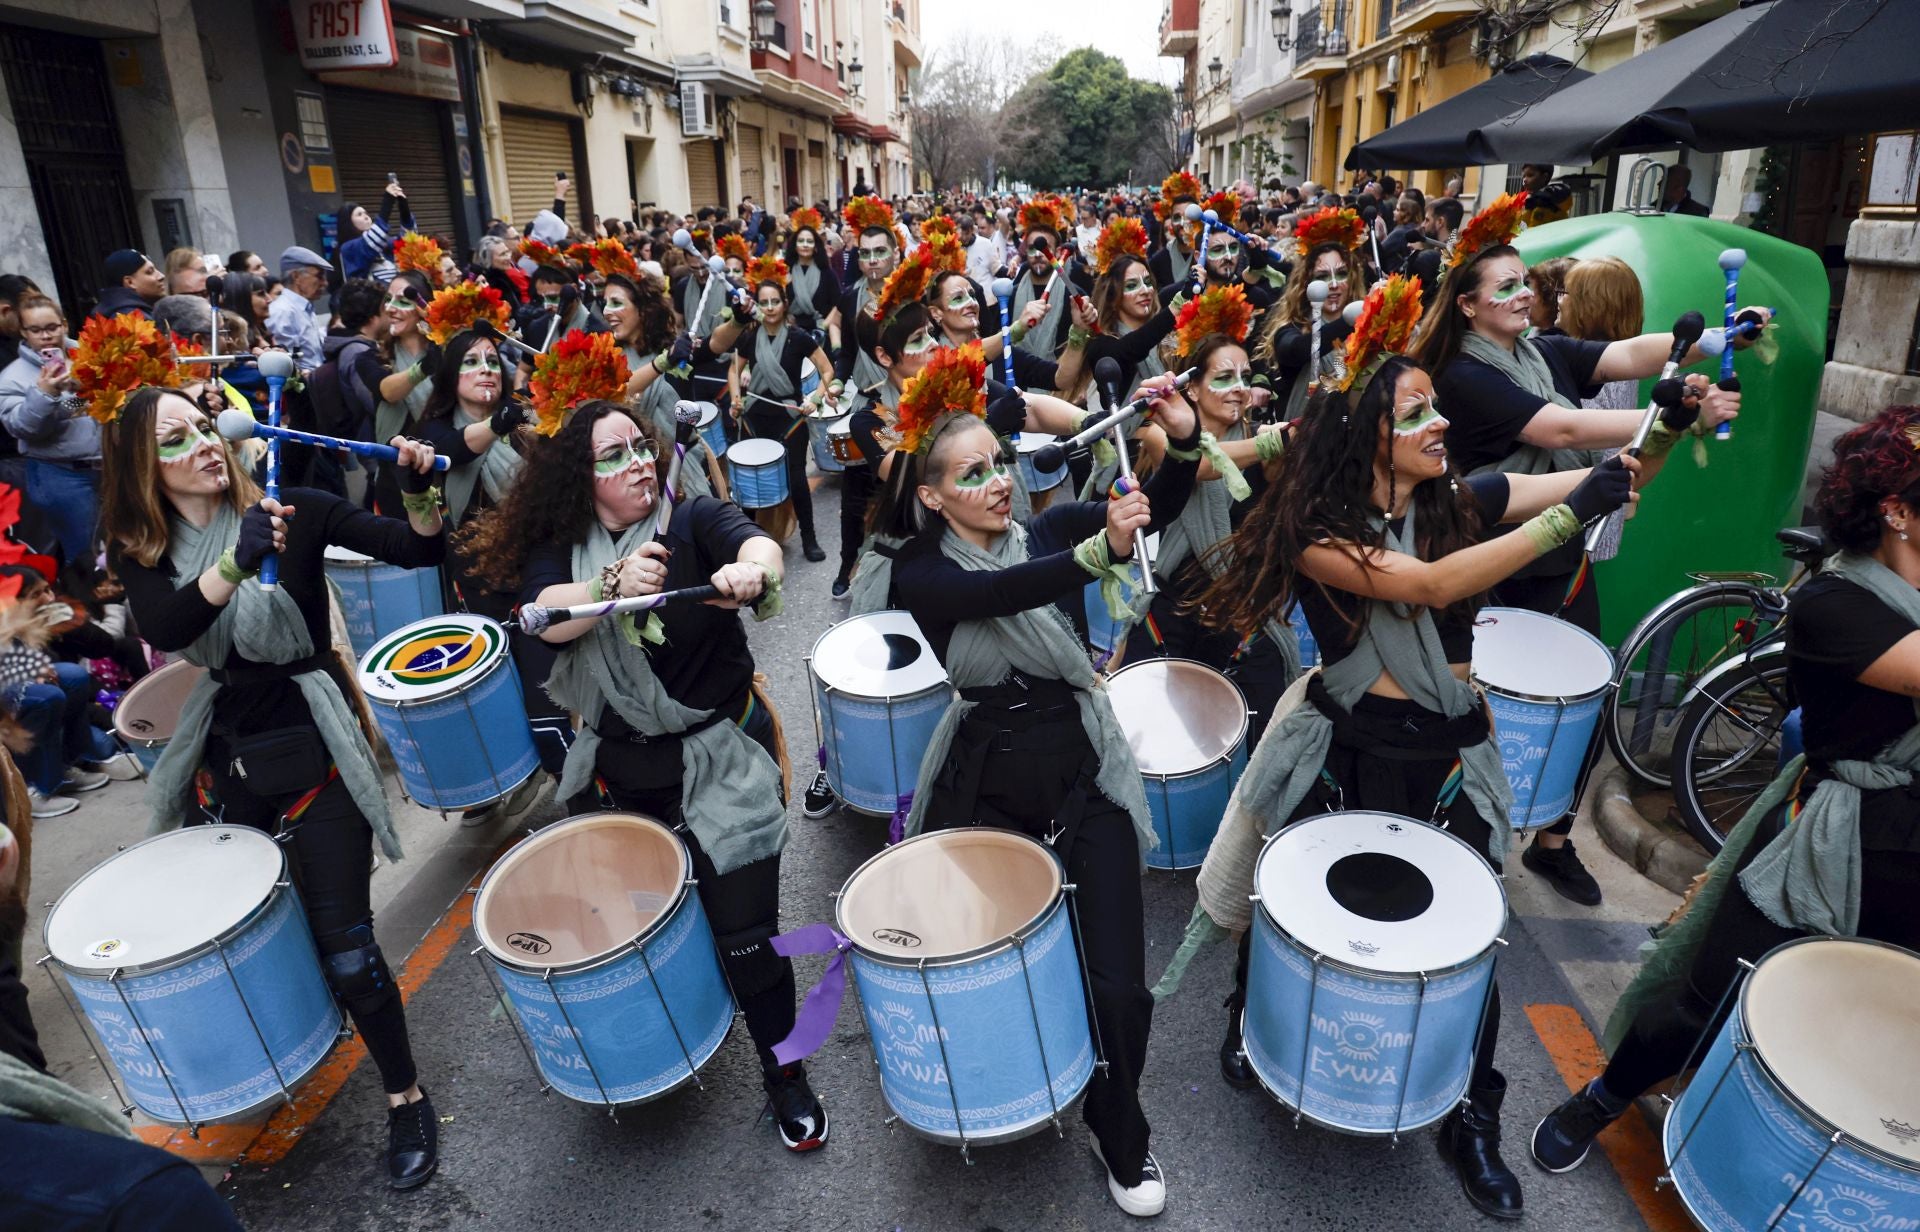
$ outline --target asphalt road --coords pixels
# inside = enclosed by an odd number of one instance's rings
[[[831,1144],[807,1157],[786,1154],[763,1110],[756,1061],[743,1026],[737,1026],[694,1088],[621,1113],[620,1118],[539,1090],[539,1084],[474,960],[471,930],[412,998],[409,1013],[420,1072],[441,1116],[441,1170],[425,1188],[402,1195],[387,1190],[381,1165],[383,1102],[373,1066],[362,1063],[285,1159],[267,1168],[241,1162],[223,1187],[248,1228],[319,1230],[487,1228],[530,1229],[951,1230],[1102,1229],[1134,1225],[1112,1205],[1075,1113],[1062,1140],[1050,1132],[962,1155],[887,1127],[874,1067],[850,997],[831,1040],[812,1063],[813,1083],[834,1117]],[[1350,1229],[1433,1232],[1498,1226],[1469,1208],[1427,1129],[1409,1134],[1397,1145],[1293,1126],[1290,1114],[1263,1093],[1233,1091],[1219,1079],[1216,1058],[1233,955],[1222,945],[1197,959],[1180,994],[1157,1007],[1143,1097],[1170,1190],[1166,1212],[1154,1225],[1166,1229]],[[1529,1004],[1581,1004],[1524,919],[1514,919],[1499,970],[1504,999],[1499,1064],[1509,1078],[1507,1152],[1525,1184],[1527,1228],[1634,1229],[1645,1225],[1607,1162],[1598,1156],[1568,1177],[1549,1177],[1527,1162],[1524,1141],[1538,1117],[1567,1091],[1523,1009]],[[788,546],[787,612],[751,631],[757,659],[783,716],[797,776],[814,762],[805,652],[843,608],[827,596],[835,562],[805,563],[796,538]],[[783,880],[783,926],[829,919],[829,894],[884,841],[884,822],[841,812],[818,822],[800,817],[796,800]],[[1171,955],[1193,904],[1193,874],[1150,873],[1145,890],[1149,979]],[[837,544],[837,484],[828,480],[816,494],[816,514],[830,555]],[[817,978],[822,959],[801,959],[803,984]]]

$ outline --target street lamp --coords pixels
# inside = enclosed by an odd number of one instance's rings
[[[1291,48],[1291,33],[1288,27],[1290,15],[1287,0],[1275,0],[1269,12],[1274,34],[1279,51],[1284,54]]]
[[[770,46],[774,42],[776,7],[772,0],[754,0],[750,7],[755,43],[762,48]]]
[[[862,79],[864,66],[857,56],[847,67],[849,82],[849,87],[852,94],[859,96],[862,92]]]
[[[1207,66],[1211,85],[1216,88],[1220,85],[1224,67],[1223,63],[1219,56],[1215,55]]]
[[[1186,103],[1186,91],[1183,83],[1176,83],[1172,88],[1172,97],[1176,111],[1183,111]]]

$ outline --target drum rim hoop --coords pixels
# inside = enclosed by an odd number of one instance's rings
[[[1277,920],[1263,896],[1258,893],[1258,869],[1272,843],[1299,821],[1281,827],[1263,841],[1254,863],[1256,892],[1251,896],[1259,914],[1295,949],[1318,960],[1320,965],[1358,976],[1390,982],[1417,983],[1424,978],[1429,981],[1472,969],[1501,947],[1512,920],[1512,906],[1502,877],[1488,866],[1491,879],[1500,897],[1502,915],[1500,927],[1494,938],[1469,958],[1443,967],[1423,969],[1415,972],[1387,972],[1361,967],[1317,950],[1300,939]],[[1450,830],[1416,818],[1401,818],[1420,825],[1453,841],[1484,861],[1484,856]],[[1341,816],[1398,816],[1370,810],[1336,810],[1300,820],[1312,821]]]
[[[1520,702],[1555,705],[1570,707],[1603,695],[1612,688],[1611,680],[1585,693],[1570,695],[1538,695],[1525,693],[1489,683],[1476,674],[1471,674],[1471,680],[1486,696],[1496,696]]]
[[[1253,751],[1246,748],[1250,731],[1252,714],[1244,691],[1225,673],[1196,659],[1174,656],[1154,656],[1125,664],[1104,678],[1101,687],[1107,690],[1112,702],[1111,683],[1130,670],[1155,665],[1193,665],[1204,669],[1229,685],[1239,700],[1239,724],[1237,733],[1227,752],[1211,760],[1203,767],[1170,775],[1139,770],[1141,777],[1167,781],[1210,772],[1223,762],[1230,763],[1237,752],[1245,752],[1250,760]]]
[[[878,611],[852,614],[831,623],[816,638],[802,658],[810,679],[829,691],[865,700],[890,702],[900,700],[916,699],[939,688],[946,688],[950,693],[954,690],[950,680],[941,664],[942,680],[936,684],[905,694],[891,694],[884,696],[857,693],[826,681],[814,665],[818,658],[821,645],[831,635],[846,625],[884,615],[900,615],[912,620],[911,613],[899,608],[885,608]],[[912,625],[919,642],[928,655],[934,655],[931,645],[915,621]]]
[[[564,818],[527,836],[514,845],[489,868],[474,896],[473,909],[474,931],[482,954],[498,966],[533,976],[580,974],[628,957],[677,918],[695,879],[688,848],[671,827],[659,819],[638,811],[613,809],[590,812]],[[482,901],[497,875],[525,848],[543,835],[575,822],[608,817],[639,818],[662,830],[671,837],[680,856],[682,873],[670,904],[662,909],[649,926],[604,953],[568,964],[536,965],[501,956],[481,928]]]
[[[730,443],[727,456],[730,465],[737,465],[744,469],[755,469],[784,465],[785,449],[782,442],[769,437],[746,437]],[[773,456],[762,462],[749,461],[735,457],[739,448],[754,442],[764,442],[774,447],[776,451]]]
[[[857,866],[834,894],[834,928],[848,940],[854,952],[863,959],[891,968],[911,971],[969,965],[1012,948],[1016,941],[1025,941],[1040,932],[1066,904],[1066,867],[1051,847],[1017,830],[977,825],[925,831],[883,848]],[[968,831],[988,831],[998,835],[1008,835],[1025,840],[1046,855],[1052,863],[1058,879],[1053,897],[1029,922],[1000,939],[961,953],[933,959],[905,960],[872,951],[845,927],[844,908],[846,889],[873,864],[908,845],[952,833]]]
[[[1470,679],[1486,693],[1495,693],[1517,700],[1569,705],[1588,700],[1609,690],[1619,673],[1619,663],[1613,648],[1608,646],[1602,639],[1576,624],[1530,609],[1499,605],[1487,605],[1474,614],[1476,629],[1480,617],[1488,613],[1511,612],[1551,620],[1578,634],[1600,650],[1606,657],[1609,669],[1605,680],[1594,689],[1576,695],[1534,695],[1489,683],[1476,671],[1470,673]]]
[[[103,983],[110,982],[116,973],[123,977],[157,974],[186,964],[223,947],[243,934],[273,907],[282,895],[292,895],[299,907],[299,896],[289,877],[286,853],[280,842],[253,827],[222,823],[200,826],[181,826],[157,835],[152,835],[118,851],[66,888],[47,911],[42,923],[42,946],[51,962],[73,977]],[[196,829],[244,831],[261,836],[274,846],[281,865],[267,894],[233,925],[207,940],[180,954],[137,964],[124,964],[107,968],[76,967],[57,956],[47,942],[50,925],[67,899],[91,873],[141,847]],[[302,924],[307,927],[303,913]]]

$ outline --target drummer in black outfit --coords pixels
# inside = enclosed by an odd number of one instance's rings
[[[434,568],[444,557],[442,518],[429,488],[432,449],[396,436],[406,521],[378,517],[339,497],[313,489],[289,489],[280,503],[263,498],[202,410],[177,393],[150,388],[134,393],[105,435],[102,520],[112,562],[143,637],[159,651],[214,656],[210,724],[200,733],[177,731],[150,782],[156,830],[180,825],[197,779],[211,790],[206,808],[212,819],[289,837],[284,845],[329,985],[344,1004],[379,1071],[389,1104],[386,1164],[393,1188],[423,1184],[437,1167],[437,1121],[415,1070],[401,997],[373,931],[368,878],[376,830],[389,859],[401,857],[373,757],[345,699],[355,694],[344,665],[331,649],[323,550],[333,544],[403,568]],[[236,645],[271,641],[297,647],[303,639],[308,652],[287,662],[250,657]],[[268,553],[279,554],[278,593],[257,586],[255,577]],[[183,578],[175,562],[210,557],[219,545],[209,531],[230,543],[203,571]],[[309,688],[326,701],[322,717],[308,700]],[[222,1022],[217,1029],[241,1032],[244,1024]]]
[[[1269,311],[1253,356],[1272,392],[1272,405],[1279,419],[1297,419],[1307,404],[1307,390],[1302,384],[1303,374],[1309,374],[1309,352],[1313,349],[1312,304],[1305,292],[1312,280],[1326,281],[1329,293],[1321,308],[1318,355],[1323,373],[1327,355],[1340,353],[1352,328],[1342,316],[1352,290],[1360,290],[1350,251],[1343,242],[1323,241],[1312,246],[1301,261],[1307,276],[1290,279],[1275,307]]]
[[[569,754],[561,791],[573,815],[608,807],[642,812],[672,826],[690,850],[700,895],[732,989],[760,1057],[764,1081],[785,1148],[799,1153],[825,1145],[830,1123],[799,1062],[781,1067],[771,1051],[793,1028],[795,985],[791,962],[775,953],[769,940],[778,930],[780,851],[786,839],[785,805],[771,716],[753,688],[754,663],[737,609],[751,603],[761,619],[778,613],[782,550],[732,502],[693,495],[670,510],[669,530],[655,532],[660,514],[657,462],[671,447],[655,437],[644,415],[612,401],[590,401],[577,408],[553,437],[533,441],[521,475],[500,506],[477,527],[474,542],[491,585],[517,585],[523,603],[566,606],[712,584],[723,597],[708,603],[678,603],[646,615],[562,622],[539,635],[562,652],[549,687],[577,710],[584,727]],[[709,778],[688,780],[684,747],[697,739]]]
[[[1586,390],[1610,381],[1651,377],[1659,374],[1673,344],[1672,333],[1651,333],[1610,343],[1553,335],[1528,336],[1534,294],[1527,284],[1525,263],[1489,219],[1502,217],[1513,201],[1503,196],[1464,228],[1450,259],[1454,262],[1425,320],[1412,354],[1428,370],[1449,417],[1448,448],[1464,474],[1498,471],[1540,473],[1581,468],[1629,442],[1640,427],[1642,411],[1582,409]],[[1559,616],[1598,636],[1601,604],[1583,543],[1573,541],[1501,583],[1492,596],[1494,603]],[[1602,892],[1568,840],[1575,816],[1570,814],[1537,834],[1522,861],[1571,901],[1597,906]],[[1741,394],[1719,389],[1697,373],[1687,379],[1702,392],[1697,433],[1737,416]],[[1650,457],[1641,483],[1650,482],[1663,463]],[[1685,358],[1694,363],[1702,357],[1696,346]],[[1576,811],[1585,783],[1574,796]]]
[[[1920,697],[1920,421],[1920,408],[1896,405],[1839,438],[1813,504],[1836,558],[1792,595],[1787,626],[1787,659],[1792,692],[1801,705],[1805,761],[1790,763],[1729,837],[1685,918],[1662,935],[1661,948],[1621,1005],[1625,1031],[1604,1072],[1539,1123],[1531,1142],[1534,1159],[1549,1172],[1567,1172],[1583,1162],[1593,1139],[1643,1092],[1680,1072],[1698,1040],[1719,1033],[1727,1011],[1721,1000],[1740,973],[1739,961],[1755,962],[1779,944],[1810,934],[1852,936],[1920,949],[1920,782],[1861,788],[1864,770],[1908,779],[1916,766],[1916,697]],[[1835,889],[1812,902],[1792,890],[1797,881]],[[1827,848],[1812,843],[1813,832],[1846,837]],[[1849,836],[1836,825],[1835,809],[1852,815]],[[1654,973],[1655,963],[1678,974],[1663,981]],[[1795,847],[1796,830],[1809,839],[1805,849]]]
[[[1137,1217],[1160,1213],[1166,1193],[1137,1094],[1153,1011],[1145,979],[1140,871],[1143,847],[1153,843],[1137,769],[1061,603],[1079,604],[1086,582],[1131,559],[1135,529],[1151,530],[1180,512],[1195,480],[1198,437],[1193,412],[1177,400],[1156,411],[1173,440],[1169,458],[1142,490],[1111,501],[1056,503],[1023,530],[1010,522],[1013,482],[1003,444],[985,422],[984,388],[971,401],[916,408],[911,387],[904,397],[903,448],[894,456],[875,522],[876,533],[906,541],[893,567],[893,592],[959,685],[966,710],[949,748],[929,746],[908,830],[983,824],[1006,827],[1052,842],[1077,890],[1082,945],[1107,1068],[1092,1079],[1084,1110],[1116,1204]],[[1026,666],[1009,669],[997,680],[968,681],[956,651],[985,644],[1003,647]],[[963,352],[943,351],[940,365],[964,365]]]
[[[784,251],[792,290],[790,315],[795,324],[816,334],[821,343],[836,351],[835,338],[842,324],[838,316],[840,292],[839,284],[828,264],[816,225],[795,224]]]

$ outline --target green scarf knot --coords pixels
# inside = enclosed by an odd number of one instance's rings
[[[1131,562],[1114,562],[1106,533],[1102,530],[1073,547],[1073,557],[1078,564],[1099,582],[1100,594],[1113,620],[1126,620],[1135,616],[1130,596],[1136,584]]]

